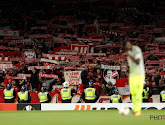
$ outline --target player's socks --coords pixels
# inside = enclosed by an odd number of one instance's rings
[[[136,111],[135,114],[135,116],[141,116],[141,111]]]

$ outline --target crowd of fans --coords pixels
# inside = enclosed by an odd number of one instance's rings
[[[20,36],[24,38],[29,38],[30,35],[32,35],[31,27],[39,27],[38,20],[49,20],[49,21],[55,17],[64,16],[71,16],[72,14],[73,19],[67,19],[68,23],[73,25],[70,27],[64,24],[58,24],[63,26],[57,28],[51,29],[48,24],[43,24],[47,27],[46,34],[49,34],[55,37],[58,34],[62,33],[76,35],[79,37],[88,37],[92,34],[101,34],[100,32],[103,31],[110,30],[109,26],[112,23],[122,23],[126,26],[134,25],[134,26],[138,27],[141,25],[151,25],[156,28],[160,28],[158,21],[161,16],[155,8],[157,4],[151,5],[147,8],[143,8],[139,5],[131,4],[125,5],[113,3],[108,4],[109,10],[104,8],[105,4],[100,2],[85,4],[87,3],[73,5],[58,5],[45,5],[41,4],[40,6],[35,6],[29,9],[27,4],[27,7],[21,6],[21,5],[17,7],[13,6],[10,8],[1,8],[0,13],[1,20],[0,21],[0,28],[3,29],[7,28],[13,30],[20,30]],[[5,88],[7,84],[11,82],[12,85],[18,92],[22,85],[26,86],[27,90],[34,91],[40,91],[41,86],[46,86],[48,91],[53,91],[53,85],[61,85],[65,81],[64,76],[64,65],[57,65],[57,68],[51,69],[36,69],[28,70],[28,66],[35,66],[39,63],[34,62],[26,64],[22,69],[18,70],[14,70],[10,69],[1,73],[1,81],[0,85],[1,89]],[[93,80],[94,86],[99,94],[106,95],[112,95],[114,87],[112,84],[107,84],[109,85],[102,84],[102,76],[101,65],[102,63],[113,66],[119,66],[126,63],[126,61],[122,62],[116,59],[115,60],[106,62],[102,62],[99,60],[96,61],[97,66],[93,67],[89,67],[85,66],[82,72],[81,76],[83,84]],[[93,41],[93,45],[99,46],[103,45],[120,44],[128,37],[131,38],[141,38],[142,34],[133,30],[136,32],[129,31],[125,34],[120,33],[116,33],[102,34],[102,39],[103,40],[99,42]],[[37,58],[42,58],[42,53],[49,53],[53,52],[56,48],[61,47],[67,47],[70,45],[67,43],[54,43],[48,46],[46,44],[44,40],[40,40],[39,39],[40,43],[34,42],[34,45],[27,45],[20,49],[21,52],[24,49],[32,49],[35,53]],[[164,89],[165,85],[165,79],[160,75],[163,71],[159,66],[154,74],[146,74],[145,82],[152,90],[152,94],[158,94]],[[94,48],[93,51],[90,45],[90,52],[97,53],[104,53],[107,55],[105,57],[121,53],[123,49],[119,48],[115,49],[110,47],[108,48]],[[145,46],[141,46],[144,53],[147,49],[147,43],[154,43],[155,37],[162,37],[163,33],[161,34],[151,34],[144,39]],[[11,76],[15,76],[20,73],[27,74],[31,74],[31,77],[24,80],[15,80],[10,78]],[[43,78],[38,76],[39,73],[49,74],[53,74],[58,75],[59,79],[58,80],[51,78]],[[163,59],[165,55],[161,56],[150,55],[149,57],[145,58],[145,61],[152,60],[152,61],[157,60]],[[120,71],[120,78],[128,78],[129,74],[128,69],[125,71]],[[76,67],[80,67],[85,63],[81,60],[79,64],[73,65]],[[79,58],[83,60],[84,55],[78,54]],[[76,25],[75,22],[83,22],[82,24]],[[98,23],[102,20],[107,20],[103,23]],[[89,44],[81,41],[79,44]],[[40,67],[45,64],[40,62],[39,62]],[[132,41],[136,44],[140,43],[137,41]],[[23,51],[20,57],[24,57]],[[94,62],[88,59],[88,63]],[[3,41],[5,37],[1,36],[1,38]],[[116,27],[111,27],[114,31]],[[79,88],[77,85],[77,92]],[[106,25],[100,25],[98,24],[105,24]],[[11,54],[10,57],[14,57]],[[62,29],[66,27],[66,29]],[[41,32],[37,32],[41,34]],[[43,46],[40,48],[39,46]]]

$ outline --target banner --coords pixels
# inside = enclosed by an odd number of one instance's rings
[[[20,79],[18,80],[23,79],[24,79],[24,80],[28,78],[26,77],[31,77],[31,74],[17,74],[17,76],[13,76],[10,78],[15,79]]]
[[[6,71],[4,70],[6,69],[13,68],[13,64],[0,64],[0,70]]]
[[[162,62],[158,61],[147,61],[146,60],[145,65],[148,64],[160,64]]]
[[[87,56],[106,56],[106,53],[88,53]]]
[[[76,70],[80,70],[81,71],[85,69],[80,67],[66,66],[68,67],[64,67],[64,71],[73,69]]]
[[[62,61],[66,61],[68,59],[64,56],[60,56],[56,55],[57,56],[47,57],[46,58],[46,59],[53,60]]]
[[[28,66],[28,70],[32,70],[33,68],[40,69],[53,69],[55,67],[51,66],[47,65],[49,66]]]
[[[44,77],[57,79],[58,80],[59,79],[57,75],[51,74],[44,74],[40,73],[39,76],[40,77]]]
[[[108,84],[112,83],[110,84],[115,85],[116,83],[116,79],[120,77],[119,76],[121,70],[120,66],[115,66],[101,65],[102,73],[102,83],[104,84]]]
[[[41,60],[39,61],[43,62],[47,62],[57,64],[59,64],[59,62],[55,60],[45,59],[46,58],[41,58]]]
[[[14,47],[10,47],[4,46],[0,46],[0,49],[4,50],[8,50],[19,51],[21,49]]]
[[[82,83],[81,78],[81,71],[65,71],[64,74],[65,81],[68,81],[70,85],[78,85]]]
[[[25,58],[25,63],[31,63],[38,62],[42,59],[36,58]]]
[[[86,65],[90,67],[95,67],[99,65],[96,63],[84,63],[86,64],[82,64],[82,66],[86,66]]]
[[[14,79],[23,80],[24,79],[25,81],[26,77],[22,77],[14,76],[10,78]]]
[[[31,74],[17,74],[17,77],[23,77],[28,78],[26,77],[31,77]]]
[[[119,44],[112,44],[110,45],[101,45],[95,47],[97,48],[121,48],[121,45]]]
[[[0,64],[12,64],[12,61],[0,61]]]
[[[156,72],[156,69],[151,69],[153,70],[146,70],[145,73],[149,74],[153,75],[152,74]]]
[[[77,55],[79,53],[75,52],[64,52],[60,51],[62,52],[56,52],[56,54],[63,55]]]
[[[41,106],[41,111],[67,111],[82,110],[80,111],[85,110],[115,110],[113,109],[117,110],[121,110],[122,107],[127,107],[132,110],[133,110],[134,107],[132,103],[109,103],[105,104],[99,103],[79,103],[63,104],[56,104],[42,103]],[[155,111],[158,110],[162,110],[163,113],[163,109],[165,109],[164,103],[142,103],[141,108],[142,109],[147,110],[156,109]],[[161,118],[160,120],[163,120],[162,115],[161,116],[160,114]],[[160,117],[158,116],[160,115],[156,115],[156,118]]]
[[[19,36],[19,31],[15,31],[7,30],[0,30],[0,36]]]
[[[6,57],[2,56],[4,57],[0,57],[0,61],[11,61],[10,57]]]
[[[89,45],[82,45],[72,44],[71,46],[71,50],[77,51],[78,53],[82,53],[86,54],[89,53]]]
[[[20,61],[20,62],[14,65],[14,67],[17,67],[19,69],[23,69],[25,65],[25,62],[24,61]]]
[[[128,38],[127,36],[126,40],[130,40],[139,41],[144,41],[146,39],[138,38]]]
[[[163,42],[165,41],[165,37],[158,37],[154,39],[156,40],[154,41]]]
[[[36,56],[35,52],[31,51],[25,51],[24,54],[26,58],[36,58]]]
[[[15,57],[17,58],[11,58],[11,61],[20,61],[24,59],[20,57]]]

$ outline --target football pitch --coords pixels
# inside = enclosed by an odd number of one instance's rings
[[[96,111],[0,111],[0,124],[3,125],[158,125],[164,125],[165,123],[165,119],[163,120],[156,120],[150,119],[151,115],[165,115],[165,110],[148,110],[142,111],[142,116],[138,117],[136,117],[131,113],[127,116],[122,116],[118,114],[118,110],[106,110],[98,111],[94,110]]]

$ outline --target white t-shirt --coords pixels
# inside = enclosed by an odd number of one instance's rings
[[[130,50],[128,51],[129,55],[136,59],[140,59],[140,63],[138,64],[137,65],[134,61],[133,62],[129,56],[127,56],[127,57],[129,68],[129,77],[131,77],[139,75],[145,75],[144,62],[142,52],[140,48],[141,47],[135,46],[133,44],[132,50]]]

